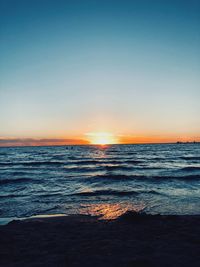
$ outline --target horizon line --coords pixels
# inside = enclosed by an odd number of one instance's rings
[[[19,145],[5,146],[1,146],[0,144],[0,148],[11,148],[28,147],[58,147],[75,146],[92,146],[103,147],[121,145],[151,145],[159,144],[157,145],[166,144],[200,144],[200,141],[195,141],[196,140],[192,141],[183,141],[165,142],[152,142],[134,143],[121,143],[107,144],[103,145],[99,144],[64,144],[58,145],[54,144],[50,145]]]

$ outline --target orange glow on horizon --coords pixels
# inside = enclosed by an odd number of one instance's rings
[[[0,147],[13,146],[48,146],[79,145],[99,145],[104,146],[114,144],[132,144],[153,143],[175,143],[179,141],[182,142],[200,142],[200,136],[194,136],[184,135],[180,136],[174,135],[165,136],[161,135],[145,135],[147,136],[141,135],[116,135],[106,132],[93,132],[80,136],[74,136],[55,138],[27,138],[21,137],[23,138],[13,137],[0,137]]]
[[[121,136],[119,139],[119,144],[134,144],[153,143],[176,143],[177,141],[186,142],[194,142],[192,141],[200,142],[200,137],[196,137],[184,136],[180,137],[173,135],[175,136],[166,136],[154,135],[144,136],[140,135],[136,136],[131,136]]]

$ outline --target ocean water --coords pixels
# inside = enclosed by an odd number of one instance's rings
[[[0,218],[11,217],[24,217],[41,214],[51,214],[91,213],[96,214],[108,211],[118,214],[129,209],[142,210],[151,214],[200,214],[200,144],[147,144],[143,145],[112,145],[103,147],[99,146],[72,146],[50,147],[34,147],[0,148]]]

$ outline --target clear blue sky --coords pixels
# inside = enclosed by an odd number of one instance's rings
[[[0,0],[0,34],[1,38],[0,47],[0,137],[5,139],[10,137],[21,138],[43,138],[84,137],[85,133],[102,131],[125,136],[152,136],[156,138],[178,136],[186,138],[196,138],[200,136],[200,0],[173,0],[161,1],[148,0],[116,1],[102,0],[80,1],[76,0],[68,1],[54,0]]]

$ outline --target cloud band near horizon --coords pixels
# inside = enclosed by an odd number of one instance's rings
[[[89,145],[92,143],[88,140],[83,138],[14,138],[0,137],[0,147],[5,147],[26,146],[52,146],[73,145]],[[194,142],[192,141],[200,142],[200,136],[195,136],[188,138],[186,137],[178,138],[175,136],[171,137],[171,138],[163,136],[130,136],[126,135],[128,136],[118,136],[118,144],[128,144],[159,143],[173,143],[178,141],[189,142]]]

